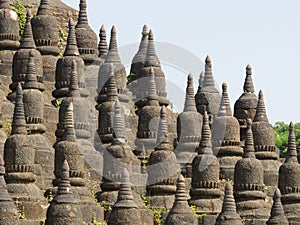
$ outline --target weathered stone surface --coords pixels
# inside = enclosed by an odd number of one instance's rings
[[[149,83],[147,87],[148,92],[147,101],[146,105],[137,111],[139,118],[138,122],[137,139],[135,143],[137,147],[137,156],[142,152],[142,146],[144,146],[148,157],[154,148],[157,144],[156,140],[157,138],[157,133],[159,126],[160,114],[161,108],[159,104],[156,88],[154,69],[151,68],[150,77]],[[175,116],[169,108],[165,108],[168,126],[169,138],[172,141],[174,137],[174,131],[176,131],[176,123],[172,123]],[[174,126],[175,124],[175,130]]]
[[[136,81],[135,84],[130,84],[137,79],[136,78],[136,77],[139,72],[143,69],[146,59],[147,50],[148,44],[148,27],[145,25],[144,24],[142,34],[142,38],[140,43],[138,52],[136,54],[133,59],[131,64],[130,75],[128,82],[129,86],[129,90],[131,86],[133,89],[136,85]]]
[[[222,206],[222,202],[221,198],[223,195],[223,193],[220,189],[219,175],[220,171],[220,165],[218,159],[213,155],[211,139],[211,134],[209,126],[209,121],[207,112],[205,112],[203,118],[202,134],[202,138],[199,146],[197,149],[198,155],[194,159],[192,163],[192,185],[190,192],[191,198],[188,204],[196,206],[196,214],[200,214],[213,215],[215,220],[217,214],[221,213]]]
[[[98,95],[96,108],[99,112],[98,123],[98,133],[103,144],[108,143],[112,141],[112,129],[111,131],[112,121],[111,116],[115,99],[118,98],[124,110],[125,123],[126,133],[126,137],[128,141],[130,146],[134,145],[136,131],[137,129],[137,116],[134,110],[134,104],[132,101],[131,91],[130,93],[127,89],[122,90],[118,88],[118,81],[116,77],[115,67],[113,63],[105,63],[101,65],[99,73],[99,78],[98,89],[102,88]],[[106,84],[103,83],[104,87],[102,87],[100,83],[106,81]],[[103,102],[103,97],[106,99]]]
[[[103,62],[105,61],[105,58],[108,52],[108,47],[106,39],[106,30],[103,24],[100,29],[99,36],[99,38],[100,40],[98,45],[99,57],[103,59],[102,63]]]
[[[50,10],[50,3],[52,3],[48,0],[41,0],[37,13],[37,14],[31,21],[33,33],[33,35],[37,49],[41,52],[42,55],[51,55],[56,56],[59,54],[60,50],[58,47],[59,36],[58,32],[59,28],[58,27],[58,23],[56,19],[53,15]]]
[[[194,158],[197,154],[196,149],[199,145],[201,138],[202,119],[202,115],[197,112],[194,95],[193,78],[191,74],[189,74],[188,79],[186,91],[186,95],[185,104],[183,112],[178,115],[177,122],[177,137],[178,143],[175,149],[175,153],[179,163],[181,164],[182,172],[186,177],[190,178],[192,177],[191,170],[192,166],[192,162]]]
[[[257,102],[258,104],[258,99],[255,93],[254,92],[254,88],[252,78],[252,69],[251,65],[247,65],[246,70],[246,76],[243,89],[243,93],[235,103],[234,108],[234,116],[238,119],[240,126],[240,130],[241,146],[244,146],[245,136],[246,138],[247,124],[247,119],[249,119],[253,120],[256,112]]]
[[[19,36],[19,26],[18,17],[16,13],[11,8],[9,1],[2,1],[0,5],[0,72],[1,82],[4,87],[8,87],[10,83],[10,79],[12,75],[12,67],[11,67],[13,60],[13,56],[15,52],[19,47],[20,43],[19,42],[20,37]]]
[[[15,90],[19,82],[21,82],[22,86],[25,81],[28,67],[29,59],[32,54],[36,68],[36,73],[38,84],[38,89],[42,91],[45,89],[44,85],[42,84],[43,80],[43,64],[41,54],[36,48],[35,42],[34,42],[31,24],[31,14],[28,9],[27,14],[26,21],[24,29],[24,33],[21,42],[20,47],[15,54],[13,58],[13,62],[12,69],[13,67],[12,84],[9,86],[12,91],[9,96],[9,98],[12,102],[15,98]]]
[[[84,60],[86,64],[92,63],[95,61],[98,56],[98,48],[97,37],[96,33],[92,30],[88,23],[87,12],[86,10],[87,6],[86,0],[80,0],[79,8],[80,7],[78,18],[78,21],[76,27],[76,36],[80,57]]]
[[[253,135],[254,141],[254,145],[256,158],[260,160],[264,168],[264,184],[269,187],[268,190],[268,195],[273,196],[278,184],[278,174],[279,168],[281,164],[278,160],[279,156],[278,155],[278,150],[275,144],[275,138],[273,126],[269,122],[267,115],[262,91],[259,91],[259,98],[255,116],[253,121],[252,128]]]
[[[119,192],[118,193],[118,198],[115,204],[113,205],[112,210],[109,216],[108,221],[108,225],[126,225],[131,224],[136,225],[140,225],[144,224],[141,218],[141,214],[136,204],[133,199],[128,171],[124,168],[123,170],[121,183]]]
[[[69,165],[65,159],[62,165],[59,185],[57,193],[54,198],[49,207],[47,211],[47,216],[46,220],[45,225],[82,225],[83,221],[82,213],[79,205],[73,194],[74,191],[71,186],[69,176],[70,172],[69,169]]]
[[[147,193],[150,205],[154,208],[160,208],[164,210],[171,209],[174,199],[174,195],[176,191],[176,181],[180,174],[180,165],[177,160],[175,155],[171,148],[168,133],[168,127],[166,115],[166,109],[163,105],[160,112],[160,119],[158,132],[157,137],[157,145],[154,149],[154,151],[150,154],[147,169],[148,174],[147,187]]]
[[[223,202],[222,211],[217,218],[216,221],[215,225],[241,225],[243,224],[242,220],[240,216],[236,211],[236,205],[235,200],[233,194],[233,188],[231,184],[230,183],[226,183],[225,190],[225,194]]]
[[[74,125],[73,106],[73,102],[65,100],[68,107],[64,115],[65,116],[64,123],[64,134],[62,138],[59,142],[55,144],[55,174],[56,178],[54,181],[54,185],[58,184],[61,178],[60,175],[62,166],[65,160],[69,161],[70,173],[70,180],[71,184],[74,188],[78,194],[78,203],[80,207],[83,217],[83,221],[89,224],[95,216],[99,222],[103,222],[104,216],[103,209],[99,206],[97,206],[94,200],[94,197],[91,192],[87,189],[86,185],[87,181],[85,178],[84,158],[82,152],[81,152],[76,139]]]
[[[114,105],[113,118],[113,124],[112,128],[113,132],[113,140],[112,145],[108,147],[104,152],[104,169],[103,176],[104,178],[103,183],[101,186],[102,191],[113,191],[112,189],[110,190],[109,186],[118,186],[119,179],[122,172],[125,167],[130,175],[131,180],[133,181],[135,186],[138,182],[138,179],[140,175],[141,164],[140,162],[133,153],[131,148],[128,145],[126,139],[124,119],[122,109],[122,107],[117,98]]]
[[[34,183],[36,179],[31,170],[34,164],[34,157],[35,155],[33,145],[28,136],[27,135],[26,124],[24,112],[22,89],[20,83],[16,91],[16,97],[11,136],[6,140],[4,150],[4,156],[6,172],[6,179],[8,191],[15,202],[22,211],[26,217],[26,219],[34,224],[38,224],[41,218],[45,214],[43,206],[45,204],[39,188]]]
[[[164,223],[164,225],[196,225],[196,222],[195,217],[191,209],[188,204],[187,200],[187,196],[185,184],[185,180],[181,174],[180,176],[177,180],[177,187],[175,197],[175,201]]]
[[[135,97],[135,102],[136,106],[141,107],[145,106],[147,102],[148,90],[148,84],[153,72],[155,79],[157,93],[158,99],[160,105],[165,105],[165,106],[169,105],[169,100],[167,99],[166,86],[166,82],[164,73],[161,68],[160,61],[156,53],[154,42],[154,35],[151,29],[148,35],[148,44],[145,62],[144,63],[144,68],[140,70],[136,76],[137,84],[136,88],[131,88],[132,92]]]
[[[281,200],[282,202],[285,214],[290,224],[295,224],[300,223],[300,191],[299,193],[300,187],[300,180],[299,178],[300,166],[297,159],[296,144],[296,140],[294,130],[294,125],[291,121],[290,126],[288,142],[288,150],[285,162],[280,168],[279,173],[279,179],[278,186],[282,194]]]
[[[277,188],[274,195],[273,200],[274,201],[273,204],[271,212],[271,215],[268,221],[267,220],[267,225],[280,225],[278,224],[284,225],[288,225],[289,223],[285,215],[281,201],[281,194],[279,189]]]
[[[81,95],[86,96],[86,93],[80,89],[85,87],[85,83],[83,74],[84,68],[84,62],[79,56],[75,32],[75,26],[74,22],[71,17],[69,20],[69,32],[68,36],[66,49],[62,58],[58,59],[56,66],[55,81],[55,89],[52,93],[53,97],[58,98],[66,97],[68,93],[69,86],[72,69],[72,63],[74,59],[76,61],[78,78],[79,86]]]
[[[253,138],[252,129],[251,127],[252,123],[250,119],[248,119],[247,124],[247,128],[245,144],[243,159],[240,159],[237,163],[235,167],[234,180],[234,187],[235,193],[234,193],[237,205],[237,211],[241,216],[241,218],[245,220],[245,224],[265,224],[270,214],[270,205],[265,202],[266,195],[263,191],[264,185],[264,174],[262,165],[259,160],[255,158],[255,154]]]
[[[214,123],[213,122],[214,117],[217,116],[220,105],[220,94],[215,85],[212,70],[212,64],[210,56],[207,56],[205,60],[205,69],[203,83],[199,87],[197,92],[195,96],[197,108],[198,112],[204,115],[205,111],[208,113],[209,117],[210,124]]]
[[[215,154],[219,160],[220,166],[220,179],[229,179],[233,180],[234,174],[234,170],[236,162],[240,159],[243,153],[243,150],[240,146],[240,130],[238,120],[234,117],[232,115],[227,88],[227,84],[223,83],[222,87],[223,91],[221,101],[219,112],[217,116],[214,120],[212,126],[212,131],[213,149]]]
[[[0,225],[18,225],[20,224],[19,220],[19,216],[17,208],[13,200],[8,192],[4,177],[5,173],[4,160],[3,162],[2,154],[0,157]]]
[[[29,130],[29,138],[34,145],[35,153],[35,157],[34,162],[35,166],[35,170],[34,172],[37,177],[36,183],[40,189],[45,191],[49,188],[54,177],[53,170],[54,172],[54,150],[51,145],[48,139],[42,134],[46,132],[46,128],[43,124],[44,118],[44,99],[42,94],[38,88],[38,84],[36,76],[36,72],[33,55],[31,53],[29,60],[25,82],[23,86],[23,95],[24,109],[25,117],[27,125],[27,130]],[[41,171],[40,174],[35,173],[35,171]]]

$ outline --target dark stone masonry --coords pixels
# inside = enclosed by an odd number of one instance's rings
[[[20,38],[18,16],[9,0],[0,0],[0,225],[100,225],[242,225],[300,225],[300,166],[298,159],[294,123],[290,124],[287,155],[285,159],[280,158],[275,142],[274,129],[268,118],[263,92],[255,93],[252,75],[252,67],[248,65],[242,94],[231,109],[227,83],[223,83],[221,96],[215,84],[211,56],[206,57],[204,71],[200,74],[197,93],[194,92],[194,79],[192,74],[187,75],[187,85],[180,85],[185,91],[184,112],[174,112],[171,101],[168,97],[166,76],[155,48],[154,32],[145,25],[142,29],[140,45],[132,59],[129,71],[122,62],[119,52],[116,26],[112,26],[109,38],[104,25],[99,24],[99,34],[92,30],[88,22],[87,7],[93,7],[93,1],[79,0],[79,12],[56,0],[20,0],[27,8],[23,34]],[[61,36],[65,32],[66,41]]]

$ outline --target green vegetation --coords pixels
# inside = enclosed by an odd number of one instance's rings
[[[67,35],[66,31],[61,28],[59,28],[59,35],[58,42],[58,46],[61,50],[58,56],[57,57],[59,58],[63,56],[64,50],[64,44],[67,40]]]
[[[276,147],[278,147],[280,151],[280,157],[285,157],[287,151],[288,145],[289,126],[289,124],[285,124],[284,122],[276,122],[274,128],[275,137],[275,141]],[[294,124],[296,140],[297,147],[299,145],[300,141],[300,122]]]
[[[147,198],[146,196],[142,195],[141,194],[141,198],[143,202],[147,209],[152,211],[153,215],[154,225],[161,225],[163,224],[165,219],[163,217],[162,219],[162,214],[164,211],[164,209],[160,208],[153,208],[150,204],[150,203]]]
[[[8,137],[10,136],[12,127],[12,121],[8,119],[4,119],[3,124],[3,130],[7,136]]]
[[[21,4],[19,0],[10,0],[10,3],[12,7],[12,11],[13,10],[17,13],[19,21],[19,32],[20,38],[22,38],[26,21],[26,8]]]

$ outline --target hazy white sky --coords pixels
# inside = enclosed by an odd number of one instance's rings
[[[168,96],[174,103],[175,109],[181,110],[184,97],[182,92],[185,88],[186,82],[186,73],[193,71],[196,81],[203,66],[202,61],[208,53],[212,58],[215,79],[220,89],[222,82],[227,81],[232,106],[241,93],[245,75],[245,68],[248,63],[253,66],[253,77],[256,94],[261,88],[264,92],[266,105],[269,118],[272,123],[276,121],[300,121],[300,107],[298,100],[300,85],[300,15],[299,11],[300,1],[296,0],[285,1],[281,0],[254,0],[250,1],[232,0],[223,1],[219,0],[206,1],[202,0],[179,1],[175,0],[163,0],[141,1],[135,0],[123,1],[111,0],[107,1],[95,0],[87,0],[89,21],[91,26],[97,33],[103,23],[109,32],[111,25],[116,25],[119,45],[124,65],[128,64],[128,54],[132,58],[137,49],[142,26],[146,24],[153,30],[158,48],[158,55],[161,59],[168,83]],[[79,0],[62,0],[67,4],[78,10]]]

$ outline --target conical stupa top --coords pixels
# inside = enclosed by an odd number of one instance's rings
[[[236,214],[236,205],[235,200],[233,194],[233,186],[228,182],[227,181],[225,188],[225,194],[223,202],[222,211],[223,212],[235,212]]]
[[[260,90],[259,94],[259,98],[257,107],[255,116],[253,122],[265,122],[269,123],[269,122],[266,112],[265,104],[262,90]]]
[[[115,203],[113,207],[128,208],[137,208],[137,206],[135,202],[133,201],[133,197],[131,187],[129,176],[129,174],[126,168],[125,167],[122,173],[122,177],[120,187],[118,194],[117,202]]]
[[[41,0],[40,4],[38,9],[37,16],[42,15],[50,15],[50,4],[49,0]]]
[[[139,50],[138,53],[142,53],[145,54],[147,53],[148,39],[147,40],[148,34],[148,29],[147,25],[144,25],[143,28],[142,34],[142,38],[139,46]]]
[[[289,128],[288,146],[288,150],[285,163],[292,162],[298,162],[297,157],[296,140],[294,129],[294,125],[291,121]]]
[[[72,63],[72,68],[70,80],[69,89],[69,96],[72,97],[80,97],[78,81],[77,66],[76,60],[73,60]]]
[[[99,36],[100,39],[98,47],[99,53],[99,57],[103,56],[101,55],[106,55],[108,52],[108,48],[106,36],[106,30],[103,24],[100,29]]]
[[[168,127],[166,117],[166,110],[165,106],[162,106],[160,112],[160,119],[159,126],[157,134],[157,142],[156,142],[158,145],[167,140],[164,139],[168,136]]]
[[[11,9],[11,7],[8,0],[0,0],[0,9]]]
[[[114,73],[114,67],[112,63],[110,63],[109,66],[110,71],[110,75],[108,80],[107,89],[107,101],[115,101],[118,95],[117,85]]]
[[[212,62],[210,56],[208,55],[205,60],[205,70],[203,84],[202,88],[203,87],[215,87],[215,86],[212,70]]]
[[[199,78],[199,88],[201,89],[203,86],[205,76],[203,71],[201,71]]]
[[[19,83],[16,89],[16,97],[14,111],[12,125],[11,135],[18,134],[27,134],[26,123],[24,109],[23,98],[22,89],[20,83]]]
[[[68,194],[71,195],[72,193],[70,189],[71,187],[70,182],[69,171],[70,169],[67,161],[65,159],[62,166],[62,169],[61,180],[59,184],[58,189],[57,195],[64,195]]]
[[[158,57],[156,53],[154,42],[154,35],[152,31],[153,30],[150,30],[148,36],[148,44],[146,56],[145,66],[148,67],[160,67],[160,62]]]
[[[33,51],[31,51],[30,54],[29,62],[27,68],[26,81],[23,86],[23,89],[38,89],[38,85],[36,73],[36,67],[34,62],[34,58]]]
[[[186,97],[185,101],[184,112],[188,112],[189,111],[193,112],[197,112],[197,110],[195,100],[194,93],[193,78],[192,74],[189,74],[188,77],[186,92]]]
[[[68,35],[66,48],[64,54],[64,56],[79,56],[79,52],[78,50],[76,37],[75,30],[75,26],[74,22],[72,18],[69,18],[69,31]]]
[[[255,153],[253,137],[252,128],[252,123],[251,119],[248,119],[247,122],[247,127],[245,143],[244,152],[243,158],[255,158]]]
[[[86,0],[80,0],[79,8],[80,7],[78,18],[78,22],[76,26],[76,28],[80,28],[87,27],[88,25],[88,23],[87,10],[86,11],[87,5]]]
[[[212,145],[211,136],[211,132],[209,124],[209,120],[207,111],[205,111],[203,117],[203,122],[201,136],[202,137],[199,145],[197,149],[198,154],[201,155],[203,154],[208,155],[213,155]]]
[[[109,51],[113,49],[116,50],[118,49],[117,42],[116,33],[116,29],[114,25],[113,25],[111,29],[111,35],[109,47]]]
[[[27,10],[26,21],[24,29],[24,31],[20,46],[20,49],[35,49],[36,47],[33,37],[31,22],[31,15],[30,10]]]
[[[186,202],[187,200],[187,195],[186,191],[185,180],[183,176],[181,174],[177,180],[177,184],[176,185],[177,187],[175,195],[175,202]]]
[[[274,195],[273,200],[273,204],[271,212],[271,216],[267,222],[267,225],[272,224],[288,225],[289,223],[285,215],[285,213],[282,205],[281,198],[281,194],[279,189],[277,188]],[[274,223],[273,221],[274,219]]]
[[[149,87],[148,92],[148,97],[147,95],[148,105],[153,105],[157,106],[159,105],[157,93],[156,86],[155,78],[154,74],[154,70],[151,66],[150,71],[150,79],[148,89]]]
[[[145,24],[143,27],[142,35],[142,39],[141,39],[138,52],[136,53],[132,61],[130,73],[133,74],[137,74],[143,67],[146,60],[146,57],[148,45],[148,28]]]
[[[243,92],[254,93],[254,87],[252,79],[252,69],[251,65],[247,65],[246,70],[246,76],[243,89],[245,91]]]
[[[64,133],[63,140],[76,140],[75,132],[74,127],[74,120],[73,107],[73,103],[72,100],[69,104],[69,105],[65,114],[64,123]]]
[[[115,110],[113,122],[113,131],[114,141],[116,141],[116,140],[122,144],[124,144],[126,140],[125,132],[125,128],[124,117],[122,114],[122,106],[118,98],[117,97],[115,104]]]
[[[119,56],[117,43],[116,30],[115,26],[112,26],[111,31],[111,35],[110,40],[109,49],[105,63],[121,63],[120,56]]]
[[[222,94],[220,106],[218,116],[232,116],[232,111],[230,105],[229,97],[227,89],[227,83],[224,82],[222,86]]]

